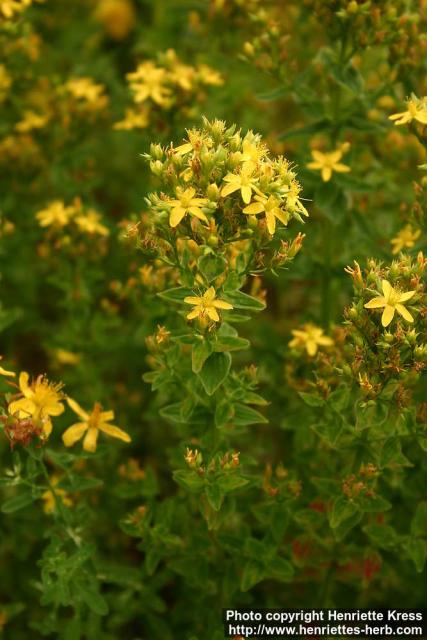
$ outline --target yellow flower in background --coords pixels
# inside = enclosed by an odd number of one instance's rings
[[[119,41],[125,39],[129,34],[135,25],[136,19],[135,9],[133,3],[128,0],[101,0],[98,5],[95,11],[95,17],[103,26],[108,36],[115,40]]]
[[[340,162],[344,154],[343,148],[339,148],[331,152],[324,153],[318,150],[312,150],[311,153],[314,161],[307,164],[308,169],[317,170],[321,172],[322,181],[327,182],[331,179],[333,172],[341,173],[348,172],[352,169],[346,165],[341,163]]]
[[[56,360],[59,364],[71,365],[75,365],[79,363],[81,359],[81,355],[61,348],[57,348],[53,353]]]
[[[364,307],[368,309],[384,308],[381,320],[383,327],[387,327],[392,321],[396,311],[407,321],[412,323],[414,318],[402,303],[406,302],[412,298],[416,292],[415,291],[403,292],[393,288],[391,284],[386,280],[382,280],[382,286],[383,296],[379,296],[374,298],[365,304]]]
[[[165,202],[172,207],[169,222],[171,227],[174,228],[180,223],[187,213],[205,222],[208,222],[207,217],[200,208],[208,203],[208,199],[196,197],[196,192],[194,188],[190,187],[185,190],[177,186],[176,191],[177,199],[170,199]]]
[[[16,14],[20,13],[26,8],[32,4],[32,0],[0,0],[0,13],[4,18],[8,19],[12,18]]]
[[[146,128],[150,124],[149,109],[138,111],[131,108],[125,110],[125,118],[121,121],[114,124],[114,129],[119,130],[129,130]]]
[[[264,213],[265,215],[268,230],[271,235],[274,234],[276,226],[276,218],[281,221],[286,226],[290,217],[280,208],[280,201],[274,196],[265,197],[256,195],[254,198],[255,201],[250,204],[243,209],[243,213],[250,215],[254,215]]]
[[[1,365],[0,367],[0,375],[11,377],[15,377],[16,374],[14,372],[4,369]],[[0,362],[3,358],[2,355],[1,357],[0,355]]]
[[[129,82],[134,95],[134,102],[141,103],[151,98],[157,104],[164,107],[169,106],[171,90],[164,86],[167,79],[167,73],[165,69],[157,66],[152,61],[148,61],[140,63],[135,71],[127,74],[126,77]]]
[[[90,234],[97,234],[103,236],[109,236],[109,229],[100,222],[102,216],[94,210],[90,209],[88,211],[79,214],[75,216],[74,221],[80,231]]]
[[[70,206],[66,207],[62,201],[54,201],[49,204],[47,208],[36,213],[36,217],[41,227],[54,226],[63,227],[67,225],[72,217],[75,213],[75,208]]]
[[[101,84],[96,84],[90,77],[83,77],[79,78],[73,78],[67,81],[64,87],[66,91],[72,95],[75,98],[79,100],[83,100],[89,103],[94,104],[99,103],[101,99],[104,103],[107,97],[103,94],[105,87]]]
[[[57,506],[55,496],[59,499],[63,505],[69,507],[73,505],[73,501],[72,500],[64,489],[58,488],[57,486],[60,481],[60,477],[55,475],[50,480],[51,484],[54,488],[55,494],[53,492],[51,489],[47,489],[41,496],[41,498],[44,502],[43,509],[46,514],[51,514],[55,512]]]
[[[51,416],[55,417],[60,415],[64,412],[64,407],[62,403],[63,397],[61,390],[63,385],[60,383],[51,383],[41,374],[29,384],[29,374],[26,372],[21,372],[19,378],[19,385],[22,397],[9,403],[8,410],[10,415],[23,419],[30,417],[37,423],[42,426],[45,437],[49,436],[52,430]]]
[[[0,100],[3,100],[7,94],[10,87],[12,83],[12,79],[7,70],[4,64],[0,64]]]
[[[216,322],[220,320],[217,309],[230,310],[234,307],[229,303],[223,300],[216,298],[216,292],[214,287],[208,288],[202,296],[188,296],[184,298],[184,302],[194,306],[193,310],[187,315],[187,319],[191,320],[198,317],[202,319],[207,316],[212,320]]]
[[[301,348],[305,349],[310,357],[314,357],[317,353],[318,349],[323,346],[328,347],[333,345],[333,341],[330,337],[323,335],[325,330],[311,323],[307,323],[302,325],[301,329],[292,330],[293,339],[289,343],[290,348]]]
[[[392,253],[395,254],[399,253],[403,248],[412,248],[417,240],[421,234],[421,229],[413,230],[412,225],[407,225],[398,232],[396,236],[391,240],[392,248]]]
[[[67,402],[70,407],[82,420],[82,422],[75,423],[66,430],[62,436],[63,441],[66,447],[71,447],[84,436],[83,445],[83,449],[88,452],[96,452],[97,441],[100,431],[110,436],[121,440],[127,443],[131,442],[131,438],[125,431],[114,425],[108,424],[114,417],[114,411],[103,411],[99,402],[95,403],[91,413],[86,412],[78,403],[67,396]]]
[[[224,81],[220,73],[212,68],[205,64],[200,64],[197,68],[198,79],[202,84],[216,86],[220,86],[224,84]]]
[[[394,121],[395,125],[402,125],[410,123],[415,120],[423,124],[427,124],[427,97],[419,99],[414,96],[406,102],[407,110],[403,112],[390,115],[388,119]]]
[[[236,174],[232,173],[227,174],[224,178],[224,181],[229,183],[222,188],[221,195],[225,197],[240,189],[242,199],[245,204],[250,204],[253,190],[260,195],[263,195],[256,186],[256,180],[254,173],[255,168],[253,163],[249,162],[244,164],[240,172]]]
[[[25,111],[22,120],[18,122],[15,126],[15,130],[21,133],[25,133],[31,131],[35,129],[39,129],[45,127],[49,121],[49,117],[46,115],[40,115],[33,111]]]

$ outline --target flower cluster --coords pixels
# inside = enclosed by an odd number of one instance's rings
[[[79,198],[76,198],[71,205],[65,205],[63,201],[59,200],[53,201],[45,208],[37,212],[35,216],[41,228],[48,228],[52,234],[60,234],[62,241],[67,245],[70,240],[70,236],[82,235],[107,237],[109,234],[109,229],[101,221],[101,215],[95,210],[91,208],[85,208]]]
[[[128,73],[126,77],[132,94],[134,105],[126,111],[125,119],[115,124],[115,128],[124,130],[145,128],[156,119],[160,112],[175,109],[191,111],[193,101],[201,99],[201,92],[204,87],[221,85],[223,81],[219,73],[205,64],[194,66],[183,63],[171,48],[163,54],[159,55],[158,61],[147,60],[139,63],[135,71]]]
[[[61,415],[65,412],[64,400],[81,420],[71,426],[63,433],[62,438],[66,447],[71,447],[84,436],[83,445],[84,450],[91,453],[96,452],[98,436],[100,432],[128,443],[131,441],[130,436],[120,428],[109,423],[114,417],[114,411],[103,411],[100,403],[96,402],[91,412],[87,412],[73,399],[65,395],[62,383],[52,383],[45,376],[41,375],[31,381],[28,372],[21,372],[19,376],[19,384],[16,394],[9,398],[7,409],[9,417],[3,416],[2,420],[5,433],[9,440],[12,447],[18,444],[26,446],[35,438],[41,443],[46,442],[51,435],[53,426],[52,419]],[[0,375],[7,376],[15,376],[14,372],[6,370],[0,367]]]
[[[171,228],[183,225],[186,233],[203,228],[220,244],[265,232],[270,236],[274,235],[278,222],[284,228],[292,218],[303,221],[302,216],[308,215],[300,196],[301,188],[289,162],[282,156],[272,159],[260,136],[250,131],[244,135],[233,126],[227,129],[225,123],[218,121],[211,122],[205,121],[204,128],[189,130],[187,139],[177,147],[171,146],[165,149],[154,145],[148,157],[152,171],[160,177],[172,196],[162,194],[152,194],[147,201],[157,214],[157,221],[159,225],[165,216]]]

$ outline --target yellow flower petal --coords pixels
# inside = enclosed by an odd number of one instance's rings
[[[221,309],[228,310],[233,309],[233,305],[223,300],[217,299],[219,300],[214,300],[212,303],[214,307]]]
[[[186,211],[183,207],[179,206],[173,208],[170,214],[170,216],[169,223],[172,228],[176,227],[182,220],[184,218]]]
[[[16,374],[14,372],[10,371],[7,370],[0,366],[0,375],[6,376],[15,377]]]
[[[19,386],[21,390],[25,397],[30,398],[35,394],[28,384],[29,378],[29,374],[26,372],[21,372],[19,378]]]
[[[398,313],[407,321],[411,323],[414,322],[414,319],[410,312],[403,305],[398,303],[395,308]]]
[[[386,299],[388,299],[393,290],[393,288],[390,283],[386,280],[382,280],[382,287],[383,293]]]
[[[81,439],[83,435],[88,428],[88,425],[85,421],[80,423],[76,423],[68,428],[62,435],[62,439],[66,447],[73,446],[77,441]]]
[[[104,423],[102,423],[98,426],[100,430],[110,436],[121,440],[128,443],[131,442],[130,436],[124,431],[117,426]]]
[[[71,409],[80,417],[84,419],[84,420],[88,420],[89,419],[89,415],[76,401],[69,397],[67,397],[66,400]]]
[[[32,400],[28,398],[22,398],[11,402],[8,406],[8,410],[10,415],[18,417],[20,419],[24,419],[29,417],[33,415],[36,410],[36,406]]]
[[[380,308],[385,306],[386,304],[386,300],[383,296],[379,296],[372,299],[365,304],[364,307],[368,309]]]
[[[242,186],[241,188],[241,192],[242,198],[245,204],[249,204],[251,199],[252,193],[252,188],[249,186]]]
[[[382,324],[383,327],[387,327],[391,322],[393,319],[395,311],[395,307],[388,305],[386,305],[383,312],[381,320]]]
[[[409,300],[414,296],[416,292],[414,291],[411,291],[407,292],[400,294],[399,298],[399,302],[405,302]]]
[[[96,451],[97,442],[99,431],[97,428],[91,427],[87,431],[83,443],[83,449],[88,452],[92,453]]]
[[[261,213],[264,211],[264,205],[260,202],[253,202],[247,206],[243,209],[243,213],[250,215],[253,215]]]
[[[220,320],[219,316],[217,312],[214,307],[207,307],[206,310],[206,312],[209,318],[214,321],[217,322]]]

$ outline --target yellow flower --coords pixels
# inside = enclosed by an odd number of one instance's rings
[[[54,355],[58,363],[62,364],[71,365],[75,365],[79,363],[81,359],[80,354],[76,353],[60,348],[54,350]]]
[[[224,177],[224,181],[229,183],[222,188],[221,195],[225,197],[240,189],[242,199],[245,204],[249,204],[252,196],[252,191],[256,191],[259,195],[263,195],[256,186],[255,182],[255,178],[253,175],[255,167],[250,161],[242,166],[241,172],[237,174],[229,173]]]
[[[171,199],[166,202],[172,207],[169,222],[171,227],[174,228],[180,223],[187,213],[203,221],[208,222],[206,215],[203,212],[200,207],[208,203],[208,199],[195,197],[196,193],[195,189],[192,187],[185,189],[177,187],[176,192],[177,199]]]
[[[63,441],[66,447],[71,447],[86,434],[83,441],[83,449],[88,452],[95,452],[96,450],[98,436],[100,431],[110,436],[128,443],[132,440],[127,433],[118,427],[107,423],[114,419],[114,411],[101,411],[101,406],[97,401],[90,414],[83,410],[78,403],[67,396],[67,402],[70,407],[82,420],[82,422],[75,423],[66,430],[62,436]]]
[[[49,117],[46,115],[41,115],[36,113],[32,111],[25,111],[22,120],[18,122],[15,126],[15,130],[21,133],[25,133],[35,129],[39,129],[45,127],[49,120]]]
[[[41,227],[54,226],[63,227],[67,225],[74,214],[76,210],[72,207],[66,207],[62,201],[54,201],[48,205],[48,207],[36,213],[36,217]]]
[[[250,131],[242,142],[242,147],[241,160],[245,163],[251,163],[256,164],[264,158],[267,154],[267,147],[261,144],[256,140]]]
[[[406,102],[407,110],[403,112],[394,114],[389,116],[389,119],[395,122],[395,125],[402,125],[407,124],[415,120],[423,124],[427,124],[427,96],[420,99],[414,97]]]
[[[101,98],[106,98],[102,95],[105,87],[103,85],[94,83],[92,79],[88,77],[82,77],[80,78],[72,78],[65,84],[65,88],[74,98],[87,101],[89,103],[97,103]]]
[[[0,13],[4,18],[9,19],[13,17],[15,13],[22,12],[25,8],[31,4],[32,0],[0,0]]]
[[[213,142],[211,138],[203,134],[197,130],[190,130],[187,132],[188,136],[188,141],[174,149],[174,153],[177,155],[184,155],[192,151],[200,151],[204,145],[209,149],[213,146]]]
[[[122,40],[126,38],[134,26],[136,19],[136,14],[134,6],[130,0],[101,0],[95,12],[95,18],[103,25],[106,32],[110,37],[116,40]]]
[[[392,247],[392,253],[395,254],[399,253],[405,247],[409,248],[413,247],[416,241],[421,235],[421,230],[419,229],[414,231],[411,225],[407,225],[398,232],[396,237],[391,240]]]
[[[219,72],[204,64],[200,64],[197,69],[199,79],[203,84],[216,86],[220,86],[224,84],[223,78]]]
[[[0,366],[0,375],[12,377],[15,377],[15,373],[11,371],[7,370]],[[4,357],[0,356],[0,360],[4,359],[2,358]]]
[[[134,102],[141,103],[151,98],[157,105],[167,107],[170,103],[169,97],[172,91],[168,88],[163,86],[167,79],[167,73],[164,68],[156,67],[151,61],[147,61],[138,65],[136,71],[127,74],[126,78],[130,82],[131,88],[134,93]]]
[[[53,476],[50,480],[55,492],[55,495],[51,489],[47,489],[41,496],[41,497],[44,502],[43,509],[46,514],[51,514],[55,512],[57,506],[55,496],[63,503],[62,504],[68,507],[72,506],[73,502],[65,490],[57,487],[60,480],[59,476]]]
[[[141,111],[137,111],[133,109],[126,109],[125,116],[123,120],[118,122],[114,124],[114,129],[119,130],[129,130],[141,128],[145,128],[150,124],[149,111],[147,110]]]
[[[76,216],[74,220],[80,231],[90,234],[98,234],[104,236],[109,236],[109,230],[107,227],[100,223],[101,215],[96,211],[91,209],[86,212]]]
[[[291,330],[294,337],[289,343],[290,348],[305,348],[310,357],[314,357],[316,354],[320,346],[324,346],[328,347],[333,345],[333,340],[329,337],[323,335],[324,333],[323,329],[311,323],[305,323],[300,330]]]
[[[188,296],[184,298],[184,302],[188,304],[194,305],[194,307],[186,317],[191,320],[197,317],[202,319],[206,317],[206,315],[215,322],[219,322],[220,318],[216,309],[230,310],[234,307],[229,303],[220,299],[216,299],[216,293],[214,287],[208,288],[202,296]]]
[[[255,195],[254,200],[257,201],[250,204],[243,209],[243,213],[250,215],[254,215],[265,212],[268,231],[272,235],[274,234],[276,226],[276,218],[280,220],[285,226],[288,221],[288,216],[280,207],[280,202],[276,197],[271,195],[268,197]]]
[[[406,321],[413,323],[414,319],[413,317],[402,303],[406,302],[411,299],[416,292],[415,291],[403,292],[393,288],[391,284],[386,280],[382,280],[382,286],[383,296],[379,296],[374,298],[363,306],[368,309],[384,308],[381,320],[383,327],[387,327],[392,321],[396,310]]]
[[[0,64],[0,100],[3,100],[9,89],[12,83],[12,79],[7,70],[4,64]]]
[[[21,372],[19,379],[19,385],[22,397],[9,403],[8,410],[10,415],[16,416],[19,419],[24,419],[31,416],[34,422],[42,426],[45,437],[49,436],[52,430],[52,423],[49,416],[58,416],[63,413],[64,407],[62,403],[63,395],[61,392],[62,384],[51,383],[41,374],[29,384],[29,374],[26,372]]]
[[[307,164],[308,169],[321,171],[321,177],[324,182],[328,182],[331,178],[334,171],[339,173],[348,172],[350,171],[350,167],[339,162],[343,156],[343,149],[336,149],[335,151],[324,153],[317,150],[312,150],[311,153],[314,161]]]

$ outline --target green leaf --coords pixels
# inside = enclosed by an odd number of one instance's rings
[[[283,558],[276,556],[273,561],[271,565],[269,570],[271,577],[282,581],[287,582],[291,581],[294,575],[294,570],[292,564],[287,560]]]
[[[374,496],[360,498],[359,503],[360,509],[364,512],[373,513],[386,511],[391,509],[392,506],[391,503],[379,495],[372,495]]]
[[[215,484],[208,485],[205,490],[206,496],[210,505],[215,511],[219,511],[221,507],[223,500],[223,495],[221,491],[220,487],[218,483],[213,483]]]
[[[96,478],[92,478],[80,476],[73,476],[72,480],[67,479],[61,480],[58,487],[67,491],[83,491],[101,487],[104,484],[102,480]]]
[[[287,88],[284,86],[279,86],[272,90],[264,93],[256,94],[256,98],[261,101],[270,102],[282,97],[287,94]]]
[[[33,503],[37,498],[36,496],[29,492],[25,492],[18,495],[7,500],[2,504],[1,511],[6,514],[13,513]]]
[[[354,514],[358,512],[358,507],[352,502],[341,496],[336,499],[334,503],[331,511],[329,515],[329,521],[331,529],[336,529],[343,522],[348,519],[352,518]]]
[[[205,362],[202,369],[199,374],[199,378],[207,394],[212,395],[224,381],[229,372],[231,364],[231,356],[227,353],[213,353]]]
[[[218,478],[217,483],[222,493],[228,493],[234,491],[247,485],[249,482],[248,480],[242,477],[235,474],[228,475],[223,475]]]
[[[221,256],[214,253],[207,253],[209,254],[200,257],[198,261],[198,267],[200,271],[204,276],[209,283],[213,281],[225,271],[227,264],[226,260]]]
[[[288,130],[282,133],[278,137],[278,141],[284,141],[296,137],[310,136],[320,131],[327,129],[330,125],[330,121],[326,119],[323,119],[316,122],[303,126]]]
[[[218,428],[222,428],[233,419],[234,415],[234,408],[232,404],[228,400],[224,399],[217,404],[215,410],[215,426]]]
[[[240,403],[236,403],[234,406],[234,417],[233,421],[236,426],[244,426],[252,424],[264,424],[269,422],[261,413],[250,407]]]
[[[258,299],[251,296],[240,291],[224,291],[222,298],[226,301],[233,305],[234,308],[239,309],[254,311],[263,311],[266,307],[265,303]]]
[[[202,339],[194,343],[192,349],[192,369],[194,373],[199,374],[206,360],[212,352],[212,345],[207,339]]]
[[[196,471],[192,470],[178,470],[173,473],[173,478],[175,482],[185,489],[193,493],[199,493],[204,488],[205,482],[204,478],[198,475]]]
[[[380,547],[378,548],[389,550],[396,546],[398,542],[398,537],[396,532],[390,525],[372,523],[363,527],[363,530],[368,536],[375,546]]]
[[[243,338],[230,336],[225,336],[221,337],[219,336],[214,346],[215,351],[218,352],[236,351],[237,350],[247,349],[250,345],[249,340]]]
[[[75,617],[67,623],[65,625],[64,631],[63,640],[80,640],[82,636],[81,631],[81,621],[79,617]]]
[[[185,422],[182,416],[182,403],[174,403],[163,408],[159,412],[162,417],[172,422],[181,423]]]
[[[265,576],[265,571],[263,567],[254,561],[250,560],[245,565],[242,573],[240,587],[243,592],[250,590],[255,585],[263,580]]]
[[[427,555],[427,545],[426,541],[418,538],[409,538],[409,540],[404,544],[404,548],[415,565],[417,572],[421,573],[423,571]]]
[[[157,294],[160,298],[170,301],[178,303],[183,303],[185,297],[194,295],[194,293],[191,289],[183,287],[175,287],[177,288],[172,288],[164,291]]]
[[[107,603],[101,594],[94,587],[86,585],[84,586],[79,584],[78,588],[80,597],[85,604],[96,614],[100,616],[108,615],[107,614],[109,610]]]
[[[299,395],[302,399],[308,406],[315,407],[320,407],[324,405],[325,401],[319,396],[315,394],[311,394],[303,392],[299,392]]]
[[[417,508],[411,523],[411,532],[414,536],[425,537],[427,538],[427,502],[421,502],[417,507]]]

